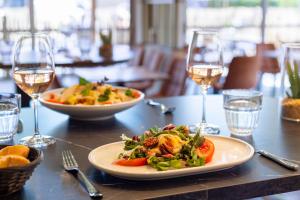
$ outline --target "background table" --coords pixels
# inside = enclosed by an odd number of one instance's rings
[[[88,60],[81,60],[80,55],[76,54],[71,56],[66,56],[62,53],[56,53],[55,56],[55,65],[58,67],[87,67],[100,66],[98,65],[105,66],[110,65],[127,62],[128,61],[132,58],[133,54],[133,53],[129,45],[114,45],[113,48],[113,54],[111,58],[107,58],[99,56],[98,48],[97,46],[93,47],[89,55],[89,56]],[[11,69],[13,64],[8,61],[3,63],[2,64],[0,60],[0,69]]]
[[[113,119],[103,122],[81,122],[72,120],[65,116],[46,109],[40,109],[40,125],[42,133],[51,135],[57,138],[57,143],[44,151],[44,160],[37,168],[23,190],[6,198],[11,200],[18,199],[34,200],[39,199],[63,199],[67,200],[76,199],[89,199],[87,194],[76,178],[63,170],[61,162],[61,151],[67,149],[71,149],[79,163],[81,168],[103,194],[105,199],[150,199],[154,198],[165,199],[169,198],[176,199],[242,199],[296,190],[300,190],[300,172],[290,171],[258,155],[254,155],[253,159],[242,165],[222,171],[166,180],[152,181],[129,181],[116,178],[97,170],[89,164],[87,156],[91,150],[101,145],[120,140],[120,136],[123,132],[129,135],[141,134],[144,130],[154,126],[163,126],[168,123],[183,124],[192,124],[200,121],[201,109],[201,98],[197,96],[168,98],[158,100],[169,105],[173,105],[177,107],[173,115],[161,115],[159,110],[141,103],[135,107],[116,115]],[[277,99],[264,98],[263,106],[259,126],[254,133],[252,138],[247,139],[258,149],[264,149],[273,153],[295,160],[300,160],[300,137],[299,124],[281,120],[279,116],[280,108]],[[220,125],[222,135],[230,135],[226,126],[221,96],[208,96],[208,102],[207,117],[208,121]],[[24,133],[17,135],[16,140],[33,132],[33,112],[28,108],[22,110],[21,116],[24,121]]]

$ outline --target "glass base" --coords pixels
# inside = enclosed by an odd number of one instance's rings
[[[27,145],[28,146],[38,148],[43,148],[55,143],[56,142],[55,138],[54,138],[50,136],[39,135],[35,135],[33,136],[29,136],[25,137],[20,140],[19,139],[19,144]]]
[[[207,134],[218,135],[220,132],[220,130],[218,126],[213,124],[207,123],[199,123],[201,124],[191,125],[189,126],[191,133],[196,133],[198,129],[200,129],[202,134]]]

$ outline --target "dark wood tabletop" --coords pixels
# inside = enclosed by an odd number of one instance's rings
[[[83,68],[89,67],[113,65],[114,64],[123,63],[129,61],[133,55],[129,45],[114,45],[113,48],[113,53],[111,58],[107,58],[100,56],[98,51],[98,47],[93,47],[89,55],[89,59],[81,59],[80,54],[76,53],[72,55],[67,56],[62,53],[59,53],[55,54],[55,65],[59,67],[85,67]],[[2,64],[0,60],[0,69],[11,69],[12,67],[10,60],[3,63]]]
[[[117,178],[95,169],[88,161],[88,155],[91,150],[101,145],[121,140],[120,136],[123,132],[131,136],[141,134],[144,130],[154,126],[163,126],[168,123],[183,124],[192,124],[198,122],[201,118],[201,99],[198,95],[181,97],[167,98],[158,100],[171,106],[177,106],[173,115],[163,115],[156,109],[147,105],[143,102],[129,110],[119,113],[112,120],[93,122],[82,122],[73,120],[64,115],[56,113],[45,108],[41,108],[39,118],[42,133],[51,135],[57,138],[56,144],[43,151],[44,159],[34,172],[31,178],[22,190],[6,198],[9,199],[33,200],[40,199],[44,200],[51,199],[77,200],[90,199],[87,193],[74,176],[64,171],[61,162],[61,150],[69,149],[73,152],[82,170],[104,195],[104,199],[242,199],[296,190],[300,190],[300,172],[288,170],[256,154],[251,160],[239,166],[222,171],[166,180],[152,181],[130,181]],[[259,124],[252,137],[246,139],[257,149],[263,149],[290,159],[300,160],[300,124],[280,120],[280,113],[279,100],[271,98],[264,97],[262,111]],[[226,126],[224,112],[222,106],[222,96],[208,96],[207,120],[217,124],[221,127],[221,135],[231,136]],[[15,136],[15,140],[31,134],[33,130],[33,111],[27,108],[22,110],[21,117],[24,122],[24,132]]]

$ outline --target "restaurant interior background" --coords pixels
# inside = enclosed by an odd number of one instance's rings
[[[295,42],[300,41],[300,23],[299,0],[165,0],[63,0],[0,0],[0,67],[0,92],[15,92],[15,86],[11,78],[10,69],[3,67],[11,58],[12,49],[14,43],[22,33],[39,31],[48,33],[51,37],[54,53],[76,60],[89,60],[89,57],[83,59],[84,47],[91,57],[94,51],[98,54],[98,49],[102,42],[99,36],[99,32],[107,32],[112,31],[112,46],[130,47],[131,57],[128,62],[115,64],[129,67],[133,65],[140,65],[158,71],[166,72],[170,76],[175,77],[181,80],[176,82],[169,80],[156,80],[148,82],[127,82],[123,84],[143,90],[149,96],[164,96],[187,95],[199,93],[193,82],[186,79],[186,70],[180,70],[176,73],[167,67],[170,52],[181,51],[185,53],[193,29],[206,28],[218,30],[222,38],[224,50],[224,62],[226,66],[231,66],[233,57],[240,56],[260,56],[260,70],[255,72],[252,83],[244,87],[260,89],[265,95],[276,96],[280,95],[281,76],[278,52],[280,45],[284,42]],[[62,67],[56,64],[56,73],[59,86],[68,86],[74,83],[74,74],[82,72],[82,68],[78,69],[74,66]],[[138,60],[140,47],[143,47],[144,61],[147,56],[147,49],[157,49],[163,53],[163,57],[150,58],[153,63],[148,63]],[[89,66],[89,62],[84,62],[86,71],[91,71],[84,77],[88,79],[91,72],[95,77],[99,71],[99,78],[106,74],[106,69],[96,70],[101,67]],[[226,82],[228,72],[224,72],[221,81],[210,93],[218,93],[222,87],[222,82]],[[91,41],[80,37],[80,33],[87,30],[91,32]],[[171,89],[175,91],[168,94],[160,91]],[[79,40],[83,40],[85,46],[81,47]],[[182,61],[180,65],[184,68],[186,63]]]

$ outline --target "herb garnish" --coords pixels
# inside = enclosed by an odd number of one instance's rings
[[[81,77],[79,77],[79,85],[86,85],[92,83],[87,80]]]
[[[107,88],[102,95],[99,95],[98,100],[99,102],[103,102],[108,100],[109,98],[110,93],[111,95],[111,90]]]
[[[130,97],[134,97],[132,91],[129,89],[128,88],[125,92],[125,95]]]

